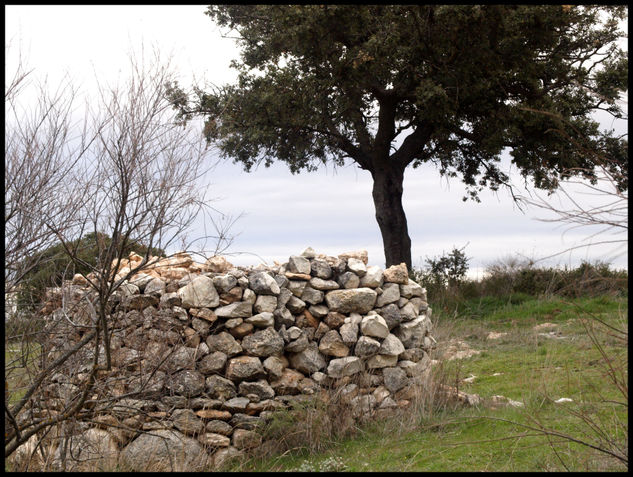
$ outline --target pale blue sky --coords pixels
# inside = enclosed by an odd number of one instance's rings
[[[47,73],[52,84],[66,73],[86,90],[90,90],[95,73],[102,79],[113,79],[126,65],[128,51],[142,44],[159,46],[163,53],[172,53],[184,86],[195,79],[219,85],[234,80],[235,74],[227,65],[239,54],[233,40],[221,37],[218,29],[204,13],[205,6],[136,6],[116,5],[94,6],[41,6],[5,6],[5,40],[20,48],[37,74]],[[318,252],[334,255],[356,249],[368,249],[370,264],[384,265],[381,237],[374,217],[370,174],[351,165],[335,170],[329,167],[310,174],[293,175],[281,164],[247,173],[229,160],[214,168],[210,196],[221,198],[212,205],[226,214],[243,215],[231,229],[237,236],[228,252],[233,253],[229,260],[240,265],[258,264],[261,259],[281,262],[311,246]],[[541,209],[527,208],[523,214],[515,205],[506,191],[482,193],[480,203],[462,202],[463,188],[457,179],[448,183],[429,165],[406,171],[404,189],[404,207],[408,217],[414,267],[422,265],[425,259],[464,246],[473,271],[477,272],[496,259],[517,254],[532,258],[544,257],[587,242],[582,241],[593,231],[537,221],[548,216]],[[581,259],[612,261],[617,268],[626,267],[628,254],[626,245],[617,249],[612,246],[596,246],[561,255],[544,263],[577,265]],[[596,198],[583,196],[578,199],[592,204]],[[592,240],[615,238],[604,234]]]

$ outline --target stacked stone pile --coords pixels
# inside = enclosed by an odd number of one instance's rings
[[[297,400],[338,397],[346,401],[357,418],[408,405],[416,380],[429,366],[428,350],[434,346],[426,290],[409,279],[405,263],[387,268],[368,266],[366,251],[352,252],[334,257],[316,254],[310,247],[300,255],[290,257],[287,263],[270,267],[234,267],[222,257],[213,257],[200,265],[185,253],[160,261],[148,271],[138,273],[122,285],[110,304],[112,370],[100,376],[100,385],[90,400],[91,420],[80,425],[76,440],[79,454],[99,453],[132,469],[199,470],[210,464],[218,465],[244,450],[262,444],[258,428],[277,410],[288,407]],[[81,325],[96,320],[85,278],[77,275],[68,291],[55,291],[45,309],[48,313],[47,359],[54,359],[84,336]],[[85,375],[94,359],[94,349],[84,349],[46,386],[47,406],[34,412],[48,415],[60,411],[71,396],[79,391],[74,379]],[[132,254],[116,275],[132,270],[141,258]],[[68,319],[68,303],[75,303],[72,319]]]

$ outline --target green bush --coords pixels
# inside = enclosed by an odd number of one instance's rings
[[[576,268],[536,267],[531,261],[508,257],[499,260],[488,266],[483,278],[476,280],[465,278],[468,260],[461,250],[454,249],[450,255],[434,259],[427,259],[427,268],[411,270],[410,278],[426,288],[429,301],[434,308],[447,314],[457,314],[487,306],[486,298],[496,303],[518,304],[532,297],[555,296],[570,298],[602,296],[606,294],[614,296],[628,296],[628,272],[624,270],[613,270],[609,263],[599,262],[592,263],[584,261]],[[461,260],[463,273],[450,275],[450,261]],[[459,268],[453,267],[453,272]]]
[[[71,278],[76,273],[88,274],[98,264],[99,252],[107,248],[111,242],[111,238],[103,233],[91,233],[68,244],[69,249],[73,250],[80,263],[73,262],[62,244],[58,243],[46,249],[38,254],[37,259],[38,265],[28,272],[22,281],[18,295],[18,309],[34,309],[43,301],[46,288],[61,286],[62,280]],[[127,256],[132,250],[141,255],[147,253],[148,247],[136,242],[131,242],[123,253]],[[157,256],[166,254],[162,249],[152,248],[151,254]]]

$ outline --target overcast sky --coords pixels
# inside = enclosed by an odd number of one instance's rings
[[[204,81],[218,85],[233,81],[237,73],[229,68],[230,60],[239,56],[233,39],[224,38],[200,5],[129,6],[125,5],[91,6],[39,6],[5,6],[5,43],[10,42],[13,51],[20,50],[38,75],[47,75],[52,84],[68,73],[74,82],[89,92],[96,74],[100,79],[114,79],[126,68],[128,52],[143,45],[158,46],[164,54],[172,53],[183,85]],[[261,167],[250,173],[243,172],[241,166],[225,160],[214,169],[210,195],[218,199],[213,205],[225,214],[235,217],[242,214],[230,231],[237,235],[228,251],[234,254],[228,259],[238,265],[258,264],[261,260],[281,262],[311,246],[318,252],[334,255],[350,250],[367,249],[370,263],[384,266],[382,243],[372,204],[370,175],[351,164],[342,168],[326,167],[316,172],[292,175],[285,166]],[[408,220],[414,266],[422,266],[426,257],[434,257],[464,246],[473,271],[478,272],[497,259],[518,255],[536,259],[548,256],[575,246],[617,237],[602,235],[586,240],[596,230],[578,229],[537,219],[552,217],[538,208],[517,209],[507,191],[481,193],[481,203],[463,202],[464,189],[458,180],[445,181],[431,165],[406,171],[403,203]],[[596,246],[562,254],[543,263],[547,265],[577,265],[582,259],[610,261],[618,268],[626,268],[628,254],[626,246]],[[579,200],[589,204],[600,199],[583,195]],[[517,186],[522,187],[521,181],[513,175]],[[8,74],[11,67],[9,58],[6,64]]]

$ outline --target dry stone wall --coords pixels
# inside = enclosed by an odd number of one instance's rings
[[[81,424],[74,441],[79,455],[97,447],[102,456],[119,461],[123,467],[135,469],[198,470],[219,464],[242,451],[261,444],[260,427],[276,410],[286,408],[295,401],[334,392],[347,396],[354,416],[367,415],[406,405],[412,380],[429,368],[428,351],[434,346],[426,290],[409,279],[405,263],[385,269],[367,265],[367,252],[359,251],[333,257],[317,254],[310,247],[300,255],[289,257],[288,262],[270,267],[234,267],[222,257],[212,257],[203,264],[195,263],[187,253],[159,261],[154,267],[124,283],[111,304],[111,328],[112,370],[99,378],[105,384],[97,389],[89,421]],[[49,339],[46,344],[49,361],[82,338],[81,324],[94,320],[85,279],[77,274],[69,290],[53,292],[47,306]],[[86,348],[47,386],[47,413],[64,406],[68,396],[79,391],[72,378],[86,372],[94,357],[94,351]],[[123,264],[119,275],[134,267],[141,258],[133,254]],[[70,302],[77,307],[70,320],[66,311]]]

